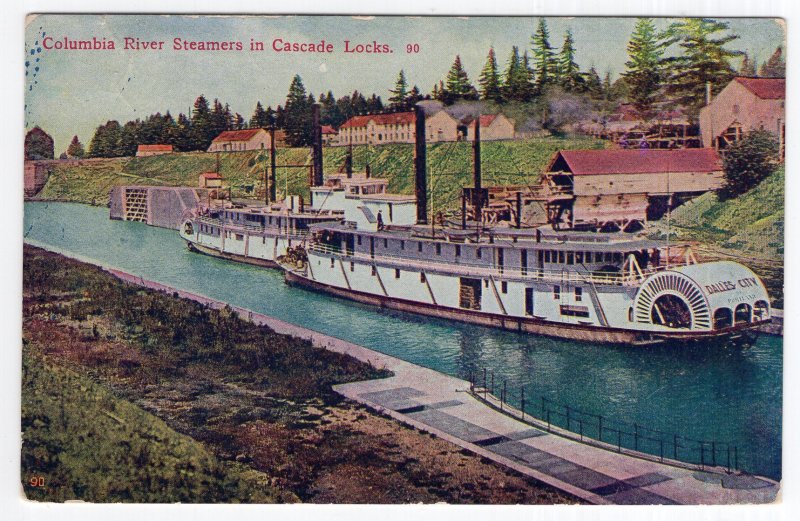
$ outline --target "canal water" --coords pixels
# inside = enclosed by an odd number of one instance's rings
[[[550,339],[381,310],[285,285],[281,272],[225,261],[189,252],[177,232],[136,223],[109,220],[108,210],[74,203],[25,203],[24,233],[26,241],[108,267],[115,267],[149,279],[231,303],[462,378],[477,372],[482,383],[484,367],[499,390],[504,379],[512,402],[519,406],[519,389],[524,386],[527,412],[540,416],[543,395],[550,409],[555,403],[602,416],[607,429],[603,438],[616,444],[615,426],[624,421],[626,431],[653,429],[666,433],[665,457],[671,456],[673,433],[684,439],[727,441],[735,447],[740,469],[778,479],[781,475],[782,338],[762,335],[750,349],[732,346],[701,347],[616,347]],[[726,464],[727,454],[721,443],[715,455],[718,464]],[[680,452],[692,451],[692,442],[679,440]],[[658,454],[659,448],[652,445],[643,449]],[[579,416],[573,411],[571,428],[576,431],[575,418]],[[631,446],[632,440],[625,439],[623,445]],[[591,430],[587,416],[586,432]],[[712,459],[706,451],[705,461]]]

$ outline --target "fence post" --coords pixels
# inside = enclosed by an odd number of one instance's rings
[[[714,441],[711,442],[712,452],[712,466],[716,466],[716,442]]]
[[[569,432],[570,428],[570,408],[569,406],[565,406],[566,412],[566,428]]]
[[[658,441],[660,441],[660,460],[663,464],[664,456],[664,449],[663,438],[662,438]]]
[[[639,436],[638,429],[638,424],[634,423],[634,450],[638,452],[638,440]]]
[[[727,465],[728,473],[731,473],[731,462],[730,451],[730,447],[728,444],[727,449]]]
[[[603,442],[602,438],[603,424],[603,419],[602,415],[598,415],[598,433],[599,441]]]
[[[581,418],[579,421],[579,426],[580,438],[582,442],[583,440],[583,421]]]

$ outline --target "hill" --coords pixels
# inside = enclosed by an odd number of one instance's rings
[[[219,159],[219,171],[231,187],[233,197],[253,197],[259,189],[263,190],[263,177],[269,161],[268,155],[259,151],[216,153],[199,152],[170,154],[138,158],[129,157],[62,162],[53,164],[48,182],[36,198],[104,205],[108,202],[108,193],[113,186],[127,184],[196,186],[200,172],[214,171]],[[545,137],[514,141],[486,142],[482,144],[482,168],[485,185],[534,183],[554,152],[565,149],[604,148],[607,142],[584,138]],[[472,144],[467,142],[431,144],[428,149],[429,178],[432,186],[432,200],[437,210],[458,208],[460,187],[471,185],[472,159]],[[363,171],[369,163],[373,176],[389,179],[390,192],[413,194],[413,144],[393,144],[389,145],[354,147],[354,171]],[[286,192],[308,196],[307,183],[311,158],[309,148],[283,148],[277,152],[277,188],[279,196]],[[325,147],[324,152],[324,169],[326,173],[336,173],[344,163],[346,147]],[[299,168],[279,165],[305,165]]]

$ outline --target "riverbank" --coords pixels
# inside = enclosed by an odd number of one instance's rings
[[[56,367],[69,367],[111,392],[118,399],[130,402],[163,420],[174,431],[192,438],[220,461],[239,464],[268,477],[268,487],[301,501],[323,503],[400,503],[417,502],[550,504],[576,501],[573,497],[442,441],[405,426],[339,396],[330,386],[390,375],[379,366],[315,346],[309,341],[277,333],[265,325],[253,325],[238,317],[232,308],[213,309],[186,299],[125,283],[101,269],[26,245],[24,272],[24,348]],[[27,445],[30,454],[46,457],[47,449]],[[74,457],[79,459],[93,442],[87,439]],[[91,469],[93,477],[103,476],[101,464]],[[105,501],[104,497],[77,497],[89,501]]]

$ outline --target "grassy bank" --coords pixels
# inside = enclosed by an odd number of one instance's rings
[[[295,500],[291,494],[283,493],[270,486],[268,477],[263,473],[233,462],[222,462],[196,441],[171,429],[162,420],[113,394],[87,377],[60,366],[47,364],[26,346],[23,352],[22,430],[23,434],[21,479],[28,499],[55,502],[77,499],[106,502],[253,502],[266,503]]]
[[[706,258],[727,258],[742,262],[750,267],[761,276],[768,288],[774,306],[783,308],[784,205],[785,193],[785,166],[781,165],[776,171],[750,191],[736,198],[721,202],[714,193],[707,193],[672,211],[670,227],[672,234],[680,240],[699,241],[702,245],[699,252]],[[653,237],[666,237],[667,221],[665,217],[653,225]]]
[[[242,320],[228,310],[212,310],[194,302],[126,284],[98,268],[31,247],[24,248],[23,327],[27,375],[23,387],[23,481],[51,463],[45,483],[63,483],[58,492],[26,488],[32,498],[56,501],[73,497],[90,501],[110,501],[134,496],[146,474],[156,483],[172,483],[162,497],[156,485],[145,501],[170,501],[203,495],[205,501],[289,501],[351,503],[451,502],[456,503],[549,503],[575,501],[564,494],[346,400],[331,390],[333,384],[384,376],[385,371]],[[152,458],[141,461],[142,468],[126,469],[144,447],[137,439],[145,439]],[[57,428],[68,412],[71,436],[66,440]],[[182,472],[189,463],[199,479],[182,482]],[[72,477],[78,475],[93,486],[75,488]],[[105,482],[114,475],[114,489]]]
[[[115,185],[131,184],[196,186],[200,172],[216,170],[217,155],[206,153],[180,153],[139,158],[119,158],[91,160],[54,165],[47,183],[36,198],[104,205],[108,202],[108,192]],[[590,139],[549,137],[515,141],[485,142],[482,146],[482,166],[485,184],[520,184],[534,182],[555,151],[563,149],[590,148],[604,148],[605,142]],[[472,150],[470,143],[439,143],[428,147],[428,162],[434,200],[438,209],[457,207],[460,188],[471,184]],[[390,191],[409,194],[413,193],[413,144],[354,147],[354,169],[362,172],[368,163],[373,174],[389,180]],[[219,153],[220,172],[231,186],[234,197],[251,197],[262,185],[268,157],[259,151]],[[279,167],[277,173],[278,194],[284,193],[308,195],[308,169]],[[282,148],[277,153],[277,165],[311,165],[311,156],[308,148]],[[325,147],[324,152],[324,168],[326,173],[336,173],[344,163],[346,147]]]

